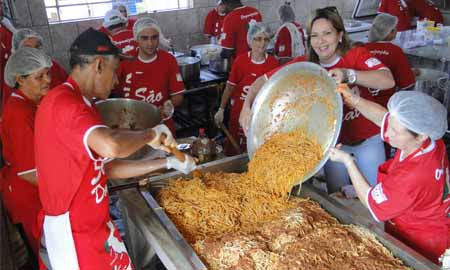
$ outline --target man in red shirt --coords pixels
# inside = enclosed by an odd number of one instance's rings
[[[439,9],[430,1],[428,0],[408,0],[408,4],[411,8],[411,13],[415,16],[417,16],[419,20],[427,19],[433,21],[437,24],[443,24],[444,22],[443,16]]]
[[[217,39],[220,37],[221,31],[223,24],[224,19],[226,15],[225,10],[225,6],[222,1],[223,0],[219,0],[218,2],[217,0],[217,7],[210,11],[207,15],[205,19],[204,28],[204,35],[211,40],[211,43],[215,44],[217,43]]]
[[[259,11],[255,8],[243,5],[240,0],[224,0],[222,1],[226,8],[227,15],[224,20],[221,37],[219,43],[223,48],[221,55],[224,58],[230,58],[234,55],[236,57],[243,53],[246,53],[250,49],[247,40],[248,23],[252,20],[259,22],[262,22],[262,17]]]
[[[378,10],[379,13],[387,13],[392,15],[398,18],[397,30],[399,31],[403,31],[408,30],[412,28],[411,23],[412,20],[410,8],[405,0],[381,0],[380,3]]]
[[[357,96],[347,87],[343,85],[337,90],[342,94],[347,105],[356,108],[366,117],[381,128],[381,135],[382,139],[398,149],[393,159],[379,166],[377,184],[371,188],[351,155],[337,148],[330,149],[330,159],[344,164],[348,172],[359,199],[370,211],[376,221],[386,221],[385,230],[438,265],[438,259],[450,245],[450,220],[449,216],[450,198],[448,194],[449,182],[449,165],[445,145],[441,139],[447,129],[447,109],[435,99],[423,93],[416,91],[401,91],[394,94],[389,101],[387,110],[378,104]]]
[[[35,155],[38,177],[39,193],[43,208],[43,212],[39,221],[43,229],[43,242],[47,248],[49,260],[52,269],[82,270],[87,269],[105,270],[118,269],[134,269],[123,242],[109,215],[108,189],[106,183],[107,177],[115,179],[132,177],[160,169],[173,168],[188,173],[196,167],[192,157],[185,156],[185,162],[181,162],[172,156],[164,159],[131,161],[116,159],[126,157],[147,144],[156,149],[166,150],[177,145],[165,124],[140,131],[128,131],[113,129],[104,126],[94,103],[94,99],[106,99],[117,80],[115,70],[119,64],[119,49],[113,45],[107,35],[91,28],[79,35],[70,47],[70,61],[72,70],[68,79],[65,83],[53,89],[42,101],[36,113],[35,130]],[[161,134],[166,134],[166,139],[161,141]]]
[[[396,45],[390,42],[394,40],[397,32],[396,27],[398,22],[398,18],[389,14],[381,13],[374,19],[372,27],[369,33],[369,43],[363,45],[365,46],[373,55],[390,69],[396,84],[395,88],[385,90],[381,91],[377,89],[369,89],[370,92],[375,99],[375,101],[383,106],[387,106],[388,99],[398,90],[404,90],[413,88],[415,84],[415,76],[409,64],[407,57],[399,46]]]
[[[122,53],[133,56],[137,56],[137,49],[138,45],[134,38],[133,31],[127,27],[127,18],[123,16],[121,12],[117,9],[113,9],[108,11],[105,15],[104,19],[103,26],[107,31],[112,41],[115,46],[122,50]]]
[[[136,21],[134,28],[134,36],[138,43],[138,55],[136,59],[130,60],[125,60],[121,62],[118,73],[119,80],[118,93],[124,97],[144,101],[159,107],[166,103],[172,103],[175,108],[182,103],[185,87],[179,69],[177,62],[174,56],[159,48],[160,40],[162,34],[159,26],[155,24],[153,20],[149,18],[142,18]],[[174,132],[174,126],[171,118],[166,122],[170,129]]]
[[[281,23],[280,27],[277,31],[275,35],[275,43],[274,47],[275,53],[281,64],[283,64],[291,60],[296,57],[306,55],[306,45],[304,33],[303,29],[299,23],[295,19],[295,14],[289,2],[287,2],[279,7],[278,11],[278,15],[280,19]]]

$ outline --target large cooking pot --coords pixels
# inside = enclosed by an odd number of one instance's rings
[[[221,58],[220,56],[209,60],[209,70],[216,73],[226,73],[230,72],[231,68],[231,59],[229,58]]]
[[[212,44],[202,44],[200,45],[196,45],[191,47],[191,56],[199,57],[201,60],[201,65],[209,65],[209,62],[211,58],[215,58],[221,54],[222,48],[220,45]]]
[[[161,119],[159,109],[154,105],[141,101],[124,98],[113,98],[96,102],[96,106],[104,123],[111,128],[135,130],[140,130],[153,127],[160,123]],[[148,154],[152,151],[151,147],[145,146],[127,158],[128,159],[138,159]]]
[[[185,82],[191,81],[195,81],[199,80],[200,76],[200,59],[197,57],[186,56],[182,56],[176,58],[180,71],[182,77]]]
[[[306,173],[304,179],[311,178],[325,163],[329,158],[328,150],[336,144],[339,135],[342,119],[343,105],[341,96],[335,92],[336,82],[330,77],[325,69],[316,64],[308,62],[301,62],[288,65],[276,72],[263,86],[258,93],[252,107],[253,114],[251,120],[247,140],[247,148],[250,158],[268,137],[278,132],[288,132],[300,127],[321,145],[323,152],[323,158],[313,169]],[[298,179],[298,183],[302,183],[303,179]]]

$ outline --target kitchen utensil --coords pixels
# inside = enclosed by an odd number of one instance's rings
[[[233,137],[223,123],[221,122],[222,123],[218,123],[219,128],[223,131],[230,142],[235,150],[237,154],[241,154],[242,151],[241,150],[235,139]]]
[[[182,56],[176,58],[179,68],[182,77],[184,82],[196,81],[199,80],[200,76],[200,59],[196,57],[186,56]]]
[[[104,124],[112,128],[135,130],[141,130],[154,127],[161,122],[160,110],[154,105],[141,101],[124,98],[113,98],[104,100],[98,101],[96,105]],[[151,147],[147,145],[125,159],[139,159],[147,155],[152,151],[154,151]]]
[[[250,158],[269,136],[279,132],[287,132],[301,127],[307,135],[315,139],[321,146],[323,150],[323,158],[316,166],[305,175],[304,179],[308,179],[313,175],[325,164],[329,156],[328,151],[330,147],[334,146],[338,138],[341,125],[343,105],[341,96],[335,92],[336,84],[325,69],[316,64],[308,62],[303,62],[287,65],[276,73],[263,85],[254,102],[252,108],[253,113],[247,139],[247,148]],[[302,182],[303,178],[297,181]]]
[[[209,61],[209,65],[208,69],[213,72],[218,73],[226,73],[230,72],[231,68],[231,59],[229,58],[221,58],[219,55],[218,57],[210,59]]]

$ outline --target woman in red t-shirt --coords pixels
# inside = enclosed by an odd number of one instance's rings
[[[251,84],[260,76],[278,66],[278,62],[276,58],[266,53],[266,49],[270,39],[270,34],[269,30],[263,23],[251,22],[247,35],[247,41],[251,49],[249,52],[239,55],[233,63],[230,75],[226,87],[222,96],[220,107],[215,116],[216,123],[222,123],[223,121],[225,108],[231,98],[230,104],[231,106],[230,119],[228,125],[231,134],[237,142],[244,153],[246,150],[246,137],[238,122],[240,113]],[[225,148],[225,152],[229,155],[237,154],[228,142]]]
[[[35,113],[42,97],[50,90],[50,75],[49,71],[52,64],[51,59],[42,50],[24,47],[13,53],[5,67],[5,83],[14,90],[4,108],[0,133],[3,146],[2,152],[6,165],[1,171],[3,178],[0,188],[5,205],[12,222],[22,226],[26,239],[37,257],[39,247],[39,242],[37,224],[37,216],[42,207],[39,197],[37,185],[34,154],[34,125]]]
[[[29,47],[39,49],[43,49],[43,45],[44,41],[41,35],[31,29],[27,28],[19,29],[14,33],[12,43],[12,50],[13,52],[17,50],[22,47]],[[51,81],[50,84],[50,89],[64,82],[68,76],[64,68],[54,60],[52,60],[52,64],[49,72],[50,72]],[[13,92],[13,88],[5,85],[2,91],[2,104],[6,104],[7,100]]]
[[[315,10],[315,15],[310,24],[308,37],[310,61],[319,64],[329,71],[329,75],[333,77],[337,83],[347,82],[352,90],[360,96],[369,99],[373,98],[367,88],[384,90],[394,87],[395,83],[388,68],[377,59],[372,56],[368,50],[362,47],[351,47],[350,41],[345,30],[343,21],[335,7],[327,7]],[[343,148],[352,153],[361,169],[371,185],[375,185],[378,165],[385,161],[385,155],[383,142],[378,136],[379,128],[367,119],[355,108],[344,106],[344,112],[339,142],[343,144]],[[329,161],[324,167],[327,178],[327,186],[330,193],[341,190],[345,191],[346,195],[353,193],[348,191],[353,191],[347,172],[343,166],[335,162]]]
[[[386,221],[385,230],[435,263],[438,263],[438,259],[450,245],[450,220],[449,216],[450,198],[448,194],[449,186],[449,168],[445,144],[441,139],[447,129],[447,109],[435,99],[423,93],[416,91],[399,91],[391,97],[387,106],[388,110],[376,103],[353,94],[348,87],[342,86],[337,90],[342,94],[347,105],[356,108],[368,119],[381,128],[381,137],[393,147],[398,149],[393,159],[389,160],[378,168],[377,186],[370,187],[351,155],[337,148],[331,149],[330,159],[345,165],[360,201],[369,209],[374,219],[378,221]]]

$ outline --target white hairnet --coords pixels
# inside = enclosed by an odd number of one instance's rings
[[[4,72],[4,79],[7,85],[12,88],[16,86],[16,76],[22,76],[29,75],[38,71],[45,68],[50,68],[52,65],[52,61],[50,57],[42,50],[28,47],[22,47],[13,53],[9,58],[6,64]]]
[[[371,29],[370,29],[368,38],[369,42],[373,42],[380,41],[384,40],[393,29],[395,29],[398,22],[398,18],[389,14],[385,13],[380,13],[374,20]]]
[[[398,120],[408,129],[418,134],[426,135],[433,140],[436,140],[442,137],[447,129],[448,124],[447,121],[447,110],[438,100],[424,93],[417,91],[401,91],[396,93],[390,98],[387,106],[390,113],[393,116]]]
[[[42,47],[43,41],[43,40],[42,36],[33,30],[28,28],[21,28],[23,29],[18,29],[13,35],[12,47],[13,51],[17,50],[17,49],[21,48],[24,41],[29,38],[34,38],[38,39]]]
[[[161,45],[165,47],[169,47],[170,45],[170,40],[166,39],[163,34],[160,27],[158,25],[156,21],[149,17],[144,17],[139,19],[134,23],[133,30],[135,40],[138,40],[139,35],[141,31],[147,28],[152,28],[156,30],[159,34],[159,40]]]
[[[104,17],[103,26],[103,27],[108,28],[115,25],[122,23],[127,23],[127,18],[122,15],[118,9],[114,9],[107,11]]]
[[[262,33],[266,33],[269,37],[270,35],[270,30],[264,23],[260,22],[256,22],[255,20],[251,20],[249,23],[249,28],[247,34],[247,41],[249,46],[251,46],[251,43],[254,37],[259,34]]]
[[[284,4],[279,7],[278,11],[278,15],[282,23],[290,22],[294,22],[295,20],[295,15],[294,11],[291,6],[289,2],[285,2]]]

